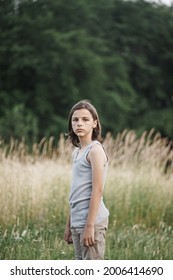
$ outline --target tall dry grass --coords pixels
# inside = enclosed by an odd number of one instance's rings
[[[171,245],[168,241],[168,237],[173,236],[173,223],[172,219],[173,213],[173,154],[172,143],[153,130],[143,133],[139,139],[134,132],[125,130],[114,138],[109,133],[105,138],[104,142],[110,161],[104,196],[106,204],[110,211],[110,224],[108,234],[108,241],[107,258],[136,258],[140,255],[144,259],[148,254],[149,258],[168,258],[172,254]],[[71,158],[72,146],[67,143],[62,134],[57,144],[52,136],[48,139],[44,138],[38,143],[34,143],[29,149],[24,140],[20,141],[12,139],[7,145],[1,138],[0,145],[0,235],[2,239],[2,254],[1,258],[24,258],[28,256],[32,258],[61,258],[68,257],[68,249],[64,250],[63,237],[63,232],[68,211],[68,197],[71,174]],[[20,255],[14,249],[14,245],[11,239],[19,240],[28,237],[25,249],[26,253],[22,255],[20,246]],[[33,255],[32,245],[36,241],[42,248],[42,252]],[[152,243],[150,254],[142,249],[143,237],[148,244]],[[132,239],[137,241],[141,247],[134,252]],[[61,254],[57,256],[57,250],[52,256],[51,246],[59,248]],[[159,235],[166,236],[162,241],[164,250],[158,249],[161,243]],[[53,233],[52,246],[48,236]],[[126,253],[122,248],[127,245],[129,249]],[[111,248],[117,247],[117,256]],[[130,245],[126,244],[128,237]],[[40,237],[41,232],[45,233]],[[158,238],[154,239],[158,234]]]
[[[136,133],[133,131],[124,130],[123,132],[118,134],[115,138],[109,133],[106,136],[103,143],[106,147],[107,152],[109,156],[111,165],[114,166],[124,166],[128,165],[143,166],[145,165],[163,169],[163,170],[172,172],[173,168],[173,142],[167,138],[163,138],[160,133],[156,133],[153,128],[150,132],[144,131],[140,137],[137,137]],[[30,149],[23,138],[21,141],[11,138],[9,143],[7,144],[0,137],[0,161],[7,159],[11,159],[16,160],[23,162],[33,162],[44,159],[51,159],[58,160],[69,163],[70,162],[72,146],[67,142],[61,133],[59,140],[57,144],[54,143],[55,141],[54,137],[46,138],[45,137],[38,143],[34,143]]]
[[[67,143],[61,134],[58,144],[55,146],[53,136],[48,139],[44,138],[38,143],[34,143],[29,153],[29,148],[24,141],[19,141],[12,139],[7,146],[1,138],[0,145],[0,220],[1,224],[8,224],[14,222],[19,215],[25,222],[38,218],[41,220],[46,214],[48,207],[47,203],[56,206],[54,212],[61,212],[61,207],[67,204],[68,199],[67,195],[70,182],[71,170],[71,156],[72,146]],[[112,199],[112,195],[117,198],[119,204],[123,196],[125,200],[121,206],[125,210],[129,201],[129,197],[139,188],[144,189],[140,192],[153,193],[155,197],[164,197],[166,195],[171,199],[173,183],[172,182],[173,178],[172,174],[173,168],[173,155],[172,142],[162,137],[158,133],[154,135],[154,129],[148,133],[144,132],[138,139],[134,131],[127,131],[125,130],[114,138],[109,134],[105,138],[104,142],[110,161],[110,165],[107,182],[106,197],[107,200]],[[138,203],[142,203],[140,199]]]

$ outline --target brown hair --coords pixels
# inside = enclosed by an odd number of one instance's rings
[[[101,132],[101,126],[97,111],[95,107],[91,104],[89,100],[81,100],[73,106],[69,114],[68,125],[68,139],[74,146],[79,147],[80,147],[80,143],[78,138],[76,134],[73,131],[71,121],[73,113],[77,110],[83,109],[87,109],[91,114],[94,120],[97,120],[97,125],[93,130],[92,136],[92,140],[97,140],[101,142],[102,141]]]

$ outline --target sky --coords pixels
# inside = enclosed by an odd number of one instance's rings
[[[171,6],[171,2],[173,6],[173,0],[148,0],[149,2],[153,2],[160,3],[170,6]]]

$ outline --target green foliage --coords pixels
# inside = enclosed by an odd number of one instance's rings
[[[5,140],[9,139],[11,137],[20,139],[22,137],[21,136],[25,138],[29,137],[33,142],[37,139],[38,131],[38,124],[37,119],[33,114],[33,113],[26,109],[23,104],[17,104],[10,110],[5,110],[4,115],[0,120],[0,130],[2,134],[6,136]]]
[[[30,140],[66,132],[67,128],[67,119],[69,110],[74,103],[83,98],[91,100],[98,109],[102,120],[104,134],[108,131],[116,133],[127,128],[139,131],[153,127],[169,137],[173,137],[171,122],[173,102],[172,95],[173,82],[172,78],[173,62],[173,20],[172,7],[148,3],[142,0],[134,1],[112,0],[107,1],[101,0],[96,1],[72,0],[41,0],[33,1],[25,0],[16,2],[11,0],[7,1],[0,0],[0,65],[1,69],[0,82],[0,134],[6,139],[14,135],[18,137],[24,136]],[[25,115],[23,125],[21,116],[16,122],[9,119],[15,114]],[[19,113],[15,113],[18,107],[23,106]],[[19,129],[22,124],[23,128]]]

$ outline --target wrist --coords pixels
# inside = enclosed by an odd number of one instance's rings
[[[94,224],[92,223],[86,223],[85,227],[89,228],[93,228],[94,226]]]

